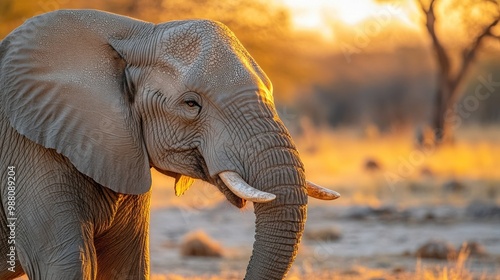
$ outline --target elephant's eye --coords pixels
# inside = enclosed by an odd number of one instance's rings
[[[188,120],[194,120],[200,113],[202,108],[201,103],[202,105],[202,100],[199,94],[195,92],[186,92],[181,98],[181,105],[183,106],[183,110],[182,111],[185,116]]]
[[[197,107],[201,108],[201,107],[196,101],[192,100],[189,100],[185,102],[189,107]]]

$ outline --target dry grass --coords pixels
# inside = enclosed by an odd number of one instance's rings
[[[463,250],[459,253],[457,260],[452,262],[450,261],[448,265],[440,266],[425,265],[418,259],[415,266],[415,271],[406,271],[397,269],[390,271],[379,269],[372,269],[365,267],[357,266],[341,271],[314,271],[309,267],[303,267],[300,269],[292,269],[286,279],[291,280],[313,279],[318,280],[371,280],[375,279],[396,280],[408,279],[417,280],[500,280],[500,271],[495,275],[473,275],[466,267],[466,263],[468,259],[468,253]],[[226,271],[218,275],[204,275],[188,277],[182,275],[174,274],[165,275],[155,274],[151,276],[151,280],[238,280],[243,279],[243,273]],[[28,278],[18,278],[22,280]]]
[[[437,204],[448,203],[465,204],[474,199],[494,199],[500,203],[500,193],[496,187],[500,181],[500,173],[498,169],[500,162],[500,129],[494,127],[488,128],[463,128],[457,132],[457,139],[454,144],[438,148],[418,147],[412,142],[413,136],[412,130],[386,134],[370,133],[358,130],[320,130],[306,124],[304,136],[295,139],[305,166],[308,178],[324,186],[340,191],[343,197],[334,203],[351,205],[353,204],[378,206],[385,203],[392,203],[396,201],[404,201],[405,205]],[[454,179],[474,191],[468,192],[465,200],[449,201],[450,197],[437,196],[433,191],[441,191],[443,185]],[[366,164],[371,161],[376,162],[380,169],[367,169]],[[415,195],[410,190],[424,190],[423,194]]]
[[[446,280],[462,280],[485,279],[500,279],[500,275],[494,276],[488,276],[484,275],[477,277],[467,269],[466,265],[469,255],[469,251],[464,247],[458,254],[455,261],[446,266],[440,267],[427,267],[423,265],[420,261],[421,260],[417,261],[416,272],[415,274],[417,278],[415,279],[435,280],[433,279]]]
[[[414,271],[406,271],[403,269],[393,269],[391,270],[375,269],[354,265],[353,267],[344,269],[341,271],[316,271],[307,265],[300,268],[293,268],[286,278],[288,280],[314,279],[321,280],[369,280],[377,279],[394,280],[409,279],[418,280],[500,280],[500,274],[489,275],[485,274],[480,275],[474,274],[467,269],[467,264],[469,253],[465,250],[461,250],[456,259],[443,265],[433,265],[425,264],[418,259],[416,262]],[[234,272],[225,272],[219,275],[204,275],[192,277],[187,277],[180,275],[153,275],[151,280],[234,280],[243,278],[243,274]]]

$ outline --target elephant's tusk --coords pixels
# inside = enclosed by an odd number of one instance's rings
[[[337,192],[320,186],[313,183],[309,181],[306,181],[307,194],[312,197],[323,200],[332,200],[336,199],[340,197],[340,194]]]
[[[261,203],[268,202],[273,200],[277,197],[273,194],[261,191],[254,188],[249,185],[242,179],[240,175],[234,172],[230,171],[220,172],[219,176],[227,187],[237,196],[241,198],[249,201]]]

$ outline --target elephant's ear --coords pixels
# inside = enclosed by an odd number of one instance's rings
[[[0,92],[1,110],[6,114],[12,125],[18,132],[33,141],[48,148],[54,149],[68,158],[79,171],[94,179],[98,183],[120,193],[135,194],[144,193],[150,189],[151,181],[150,168],[146,150],[142,140],[139,118],[134,115],[131,102],[124,92],[124,71],[126,62],[107,41],[129,35],[137,25],[147,25],[141,22],[111,14],[95,11],[58,11],[39,16],[29,20],[6,38],[0,47]]]

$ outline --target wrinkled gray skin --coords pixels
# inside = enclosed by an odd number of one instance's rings
[[[151,167],[177,179],[177,183],[182,186],[189,177],[205,180],[216,186],[236,207],[243,207],[246,202],[229,191],[217,175],[223,171],[235,171],[253,187],[276,195],[277,199],[268,203],[255,203],[256,229],[253,252],[245,279],[281,279],[288,271],[295,257],[304,226],[307,199],[303,166],[289,134],[278,117],[273,103],[271,82],[227,27],[217,22],[200,20],[170,22],[157,25],[99,11],[80,10],[52,12],[30,19],[0,42],[0,163],[2,210],[0,214],[0,279],[10,279],[25,273],[32,279],[147,279],[149,275],[149,249],[148,239]],[[15,217],[15,242],[16,256],[15,273],[8,271],[7,256],[9,252],[7,218]],[[8,213],[8,166],[14,166],[16,175],[15,213]]]

